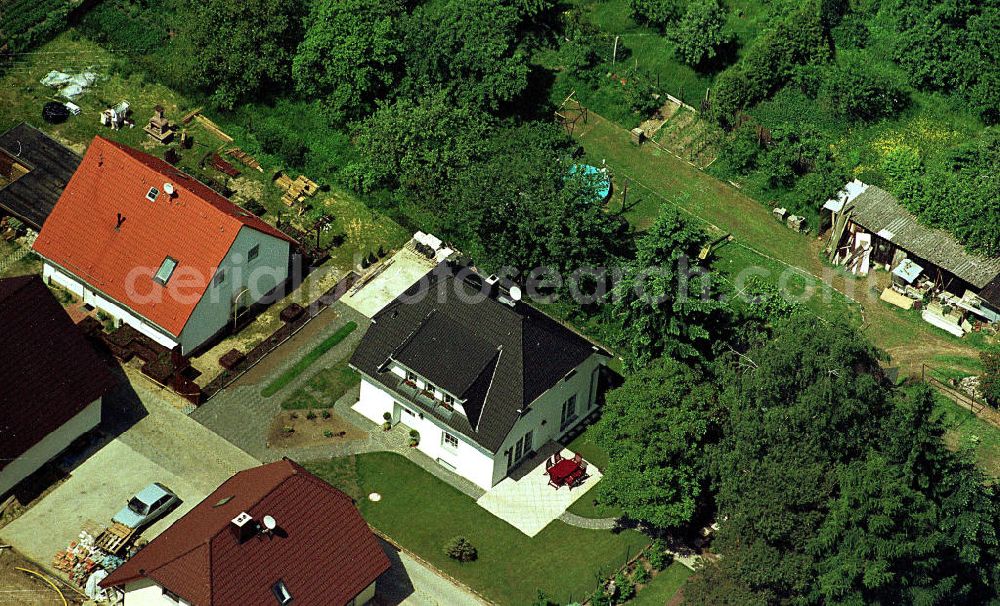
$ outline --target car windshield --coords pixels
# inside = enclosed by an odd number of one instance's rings
[[[133,512],[139,515],[145,515],[147,512],[147,508],[146,504],[142,503],[138,498],[132,498],[128,504],[128,508]]]

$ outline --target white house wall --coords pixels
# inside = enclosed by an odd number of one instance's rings
[[[246,296],[249,304],[255,303],[288,278],[290,247],[288,242],[245,226],[240,231],[226,256],[219,265],[220,270],[225,270],[225,280],[216,286],[214,278],[191,315],[180,336],[183,352],[188,353],[198,347],[233,321],[232,303],[237,295],[246,289],[251,290]],[[254,245],[259,245],[259,255],[251,261],[247,261],[249,251]]]
[[[190,603],[182,599],[175,600],[163,594],[162,587],[152,581],[147,579],[143,579],[132,583],[127,583],[124,587],[125,596],[124,601],[124,606],[190,606]]]
[[[86,303],[106,313],[113,318],[116,324],[123,323],[130,325],[138,331],[163,346],[171,349],[177,345],[178,341],[159,327],[134,313],[111,299],[106,297],[97,291],[58,267],[46,261],[43,267],[43,278],[59,285],[82,299]]]
[[[417,449],[455,472],[485,489],[493,487],[493,472],[494,464],[491,455],[469,441],[457,432],[444,428],[435,421],[431,415],[425,414],[421,417],[421,410],[413,405],[400,403],[380,387],[371,382],[367,378],[363,378],[360,389],[360,398],[354,409],[373,422],[380,424],[384,422],[383,413],[390,412],[393,420],[419,432],[420,440]],[[443,446],[443,437],[444,430],[458,438],[458,447],[453,449]]]
[[[0,495],[4,494],[25,478],[35,472],[43,465],[65,450],[77,438],[96,427],[101,422],[101,398],[92,403],[57,429],[46,436],[32,447],[20,457],[11,462],[0,471]]]
[[[595,370],[601,367],[608,358],[595,353],[577,368],[575,373],[567,380],[560,379],[558,383],[540,396],[531,404],[527,412],[518,420],[496,455],[492,478],[492,484],[497,483],[507,475],[507,450],[515,448],[516,444],[528,431],[532,431],[532,449],[537,450],[549,441],[556,441],[591,414],[596,406],[599,371],[595,375]],[[560,428],[563,403],[575,393],[577,397],[577,418],[564,428]]]

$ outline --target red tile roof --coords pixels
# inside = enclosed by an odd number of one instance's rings
[[[0,406],[0,470],[116,386],[115,381],[106,364],[101,360],[38,275],[0,280]]]
[[[33,247],[39,254],[173,335],[178,336],[241,229],[247,227],[293,243],[287,235],[233,204],[210,188],[158,158],[97,136],[93,140],[82,161],[44,225]],[[178,261],[176,277],[184,277],[184,284],[166,288],[153,281],[152,276],[168,256]],[[160,192],[154,203],[146,198],[151,187]],[[165,183],[172,183],[175,193],[170,197],[163,191]],[[145,273],[134,279],[129,274],[138,269]],[[118,228],[119,213],[124,220]],[[173,291],[182,296],[169,296]]]
[[[349,497],[288,459],[237,473],[102,582],[103,587],[120,586],[146,577],[197,606],[277,606],[272,587],[280,580],[284,582],[296,605],[340,606],[349,602],[389,568],[389,559]],[[240,543],[231,529],[231,519],[246,511],[258,524],[266,514],[276,518],[277,528],[273,535],[260,534]]]

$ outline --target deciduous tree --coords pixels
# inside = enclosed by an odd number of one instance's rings
[[[703,65],[717,56],[719,48],[731,41],[732,37],[725,29],[726,12],[718,0],[693,0],[689,5],[684,15],[675,26],[668,29],[668,36],[675,44],[675,54],[684,63],[691,66]]]
[[[718,438],[720,427],[715,404],[715,389],[703,375],[674,360],[661,359],[629,375],[622,386],[609,393],[602,417],[596,428],[597,441],[609,452],[609,463],[599,486],[601,501],[621,507],[627,517],[661,528],[675,528],[689,523],[705,505],[708,488],[708,470],[705,447]]]
[[[292,71],[298,92],[308,97],[322,99],[331,118],[336,122],[365,116],[374,106],[375,101],[384,97],[394,82],[396,65],[400,55],[401,37],[398,20],[404,13],[400,0],[321,0],[313,4],[304,38],[299,45],[293,62]]]
[[[527,58],[519,48],[517,34],[520,21],[520,8],[490,0],[443,0],[419,5],[404,24],[405,79],[400,84],[409,96],[418,96],[440,90],[447,91],[451,104],[470,105],[494,109],[520,95],[527,85]]]
[[[193,77],[197,85],[211,94],[212,101],[223,107],[232,108],[238,103],[266,92],[276,93],[287,89],[290,82],[290,65],[294,48],[298,42],[303,5],[297,0],[205,0],[194,4],[194,13],[190,19],[192,43],[194,54]]]

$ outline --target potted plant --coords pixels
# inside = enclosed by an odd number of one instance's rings
[[[384,431],[388,431],[392,428],[391,420],[392,416],[390,412],[384,412],[383,417],[384,421],[382,425]]]
[[[419,443],[419,433],[416,429],[411,429],[409,433],[409,445],[411,448],[416,447]]]

